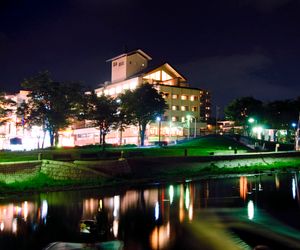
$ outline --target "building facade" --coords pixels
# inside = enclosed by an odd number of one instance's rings
[[[111,81],[104,84],[95,90],[97,96],[106,95],[116,98],[120,94],[127,90],[133,90],[143,83],[148,83],[153,84],[157,91],[161,93],[165,99],[168,107],[160,121],[153,121],[147,127],[145,144],[153,144],[159,140],[171,143],[181,139],[195,137],[200,135],[201,131],[206,129],[206,122],[210,114],[210,97],[209,92],[198,88],[190,87],[185,77],[172,67],[170,64],[166,63],[150,68],[148,66],[152,58],[141,50],[136,50],[131,52],[123,54],[108,60],[111,64]],[[114,144],[139,144],[138,132],[136,128],[131,126],[122,133],[122,141],[120,141],[121,136],[119,131],[112,131],[106,137],[106,142]],[[87,141],[95,141],[96,136],[95,131],[88,134],[86,128],[81,128]],[[79,137],[83,137],[79,134],[80,128],[77,132]],[[83,139],[80,144],[84,143]],[[207,104],[207,108],[203,106]]]

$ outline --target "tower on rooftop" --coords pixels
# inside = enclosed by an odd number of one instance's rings
[[[107,62],[111,62],[111,82],[123,81],[140,72],[148,66],[148,62],[153,59],[152,58],[144,52],[139,49],[134,51],[127,53],[122,54],[116,57],[107,60]]]

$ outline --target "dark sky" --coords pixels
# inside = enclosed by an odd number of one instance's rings
[[[120,0],[0,0],[0,91],[17,91],[22,80],[46,69],[50,71],[55,80],[79,80],[91,87],[110,79],[110,65],[104,61],[123,52],[125,44],[129,50],[140,48],[153,57],[153,64],[167,61],[182,73],[192,86],[210,90],[213,98],[213,108],[217,105],[223,108],[231,99],[243,96],[252,96],[263,101],[292,98],[300,95],[300,2],[296,0],[223,0],[168,1]]]

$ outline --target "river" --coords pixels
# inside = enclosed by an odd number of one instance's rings
[[[277,173],[266,175],[236,176],[195,181],[187,180],[183,183],[153,184],[141,187],[131,187],[94,189],[44,193],[20,196],[14,199],[4,198],[0,199],[0,249],[33,249],[42,249],[52,242],[60,241],[67,242],[97,242],[119,240],[124,244],[125,249],[253,249],[259,245],[269,246],[273,249],[289,249],[300,248],[300,215],[299,172],[291,173]]]

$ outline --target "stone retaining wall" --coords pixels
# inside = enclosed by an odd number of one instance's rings
[[[105,176],[105,174],[101,173],[101,172],[90,169],[84,166],[80,166],[76,164],[67,162],[63,162],[50,160],[42,160],[41,172],[45,174],[51,178],[58,180],[74,180],[97,179]]]
[[[41,161],[32,161],[28,162],[22,162],[4,163],[0,163],[0,182],[3,182],[7,184],[15,182],[20,182],[25,181],[34,177],[36,174],[40,172],[41,167],[42,163]]]
[[[110,176],[125,176],[131,173],[131,169],[126,159],[122,159],[118,160],[114,160],[94,161],[74,161],[74,163],[78,166],[84,166],[88,168],[88,169],[92,169],[96,171],[99,171],[106,174]]]

